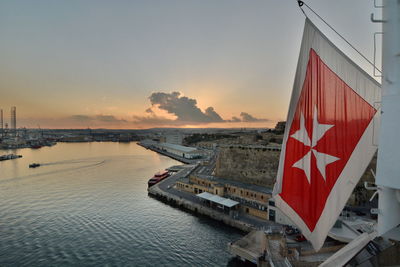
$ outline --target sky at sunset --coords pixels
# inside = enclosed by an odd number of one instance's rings
[[[126,129],[164,127],[273,127],[277,121],[285,120],[295,73],[304,22],[304,17],[294,0],[195,0],[144,0],[140,1],[64,0],[37,0],[33,1],[5,0],[0,2],[0,108],[4,109],[5,121],[9,121],[11,106],[17,106],[17,126],[33,128],[117,128]],[[373,59],[373,33],[381,30],[380,26],[370,22],[370,14],[375,12],[375,17],[381,18],[381,10],[373,8],[373,0],[311,0],[306,2],[358,48],[369,58]],[[348,55],[371,74],[373,69],[310,13],[311,20]]]

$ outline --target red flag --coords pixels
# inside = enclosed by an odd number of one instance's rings
[[[358,180],[369,163],[376,149],[373,143],[374,117],[380,116],[373,104],[380,99],[380,85],[357,66],[322,35],[308,19],[306,22],[302,45],[288,117],[277,180],[274,191],[277,206],[296,223],[317,251],[322,246],[327,234],[335,222]]]

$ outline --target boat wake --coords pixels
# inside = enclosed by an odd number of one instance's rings
[[[50,171],[46,172],[42,172],[28,175],[15,177],[6,179],[0,180],[0,184],[3,184],[20,180],[28,179],[40,176],[50,175],[71,171],[75,171],[83,169],[91,168],[100,166],[106,163],[107,160],[89,160],[91,159],[86,160],[82,159],[84,160],[71,160],[55,162],[44,163],[40,163],[40,166],[63,165],[61,164],[83,164],[81,163],[85,164],[80,166],[75,167],[71,167]]]
[[[105,160],[101,161],[96,160],[92,159],[75,159],[77,160],[72,160],[58,161],[54,162],[40,163],[41,166],[61,165],[73,164],[90,163],[100,163],[105,162]]]

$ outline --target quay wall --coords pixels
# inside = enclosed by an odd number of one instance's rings
[[[193,212],[194,214],[203,215],[224,223],[225,224],[238,229],[245,232],[249,232],[256,229],[253,225],[240,221],[234,219],[227,215],[214,210],[196,203],[192,202],[174,195],[167,192],[162,191],[158,186],[159,185],[154,185],[148,189],[148,193],[159,200],[172,206],[177,207],[183,210]]]

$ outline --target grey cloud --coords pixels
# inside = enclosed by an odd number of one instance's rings
[[[153,127],[156,126],[178,126],[213,123],[219,123],[228,122],[232,123],[247,122],[263,122],[268,121],[267,119],[257,118],[246,112],[241,112],[240,117],[234,116],[229,120],[225,120],[215,111],[213,107],[209,107],[203,112],[197,105],[197,100],[183,96],[178,92],[167,93],[159,92],[154,92],[149,98],[152,106],[156,105],[161,109],[166,111],[171,114],[175,115],[177,119],[170,119],[156,114],[156,109],[150,107],[145,110],[146,115],[142,116],[133,115],[132,120],[119,119],[112,115],[97,115],[91,116],[78,114],[68,117],[71,119],[78,122],[88,124],[112,124],[116,125],[120,124],[129,125],[144,125]]]
[[[153,115],[149,115],[151,116],[133,116],[133,122],[134,124],[143,125],[141,124],[156,126],[180,126],[186,124],[183,122],[179,122],[181,121],[174,120],[159,116]]]
[[[70,117],[72,120],[79,121],[83,121],[81,122],[93,120],[93,118],[89,116],[85,115],[73,115]]]
[[[224,121],[219,114],[215,111],[213,107],[209,107],[205,110],[204,114],[208,117],[212,119],[212,120],[216,122],[220,122]]]
[[[264,122],[268,121],[268,119],[260,118],[256,118],[251,115],[250,114],[245,112],[241,112],[240,114],[241,118],[241,121],[244,122]]]
[[[128,121],[121,119],[117,119],[115,116],[111,115],[98,115],[92,116],[82,115],[78,114],[80,115],[74,115],[70,116],[71,119],[75,121],[84,122],[93,121],[97,121],[111,123],[117,123],[115,122],[121,123],[125,123]]]
[[[241,112],[240,115],[241,118],[234,116],[233,116],[231,120],[227,120],[227,122],[234,122],[232,123],[239,122],[266,122],[270,120],[263,118],[257,118],[253,116],[246,112]]]
[[[178,92],[165,93],[163,92],[155,92],[149,97],[151,105],[158,105],[159,108],[166,111],[171,114],[175,115],[177,118],[174,122],[178,124],[185,123],[197,124],[204,123],[227,122],[265,122],[269,119],[259,118],[255,117],[246,112],[240,112],[240,118],[235,116],[230,120],[225,120],[215,111],[213,107],[209,107],[203,112],[197,105],[197,100],[183,96]],[[151,107],[145,111],[153,115],[149,117],[142,117],[142,119],[148,120],[160,119],[160,117],[156,117]],[[171,123],[174,120],[163,118]]]
[[[237,117],[233,116],[235,117],[231,117],[233,118],[229,121],[232,122],[241,122],[241,119]]]
[[[126,120],[120,119],[115,118],[113,115],[96,115],[95,118],[96,120],[104,122],[127,122]]]
[[[208,107],[203,113],[197,106],[197,101],[193,99],[183,96],[178,92],[166,93],[161,92],[157,92],[152,94],[149,98],[152,105],[158,105],[159,108],[164,110],[171,114],[177,115],[177,121],[188,122],[203,123],[220,122],[224,121],[216,111],[212,107]]]

